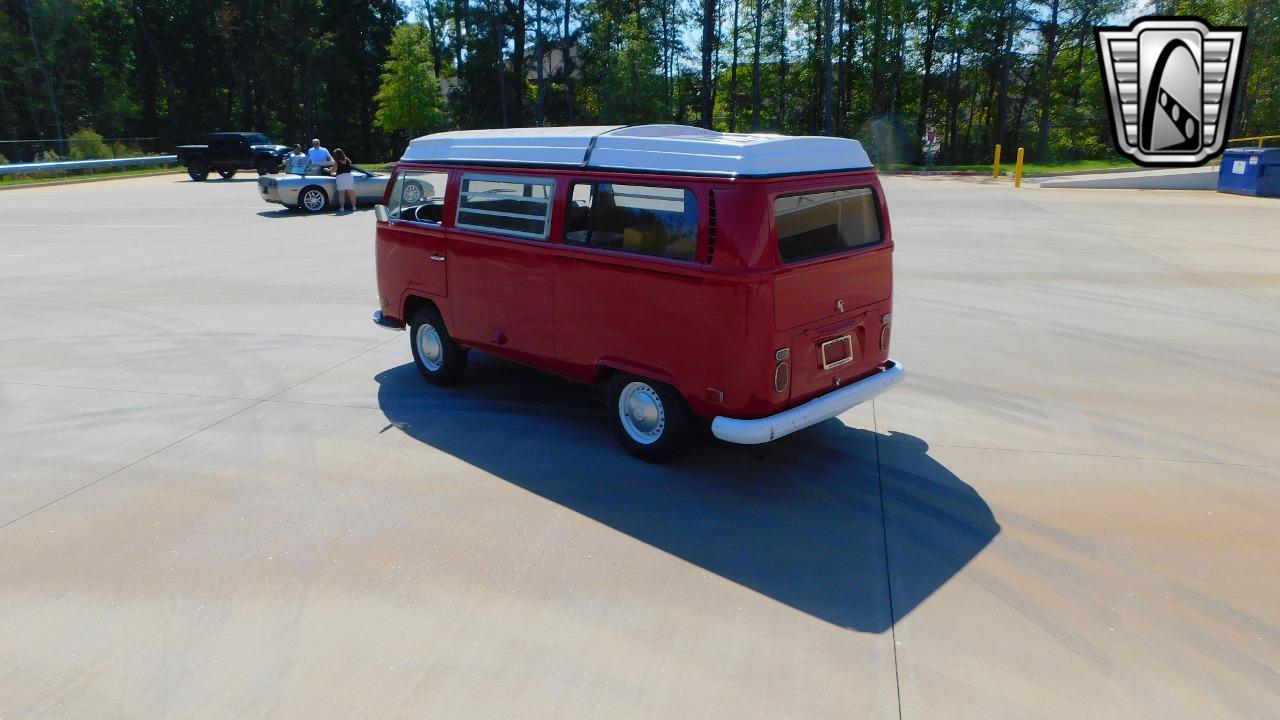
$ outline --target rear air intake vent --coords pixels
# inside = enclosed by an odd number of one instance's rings
[[[708,215],[708,238],[706,260],[706,264],[711,264],[713,260],[716,248],[717,234],[717,223],[715,190],[709,191]]]

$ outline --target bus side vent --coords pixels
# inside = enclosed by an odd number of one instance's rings
[[[708,218],[709,224],[706,263],[711,264],[713,260],[716,248],[717,232],[717,221],[715,191],[710,189],[709,193]]]

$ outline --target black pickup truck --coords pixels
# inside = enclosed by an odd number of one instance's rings
[[[283,159],[290,151],[289,147],[272,143],[265,134],[253,132],[217,132],[209,135],[207,145],[184,145],[176,147],[176,154],[180,163],[184,164],[192,180],[204,181],[212,170],[225,179],[233,177],[238,170],[256,170],[259,176],[278,172],[282,165]]]

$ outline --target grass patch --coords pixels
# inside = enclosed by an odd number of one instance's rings
[[[0,188],[15,186],[22,186],[81,179],[107,179],[139,175],[176,173],[185,172],[185,168],[178,166],[166,166],[162,165],[101,171],[72,170],[60,171],[42,171],[19,175],[7,175],[0,178]]]
[[[1032,162],[1024,163],[1024,176],[1027,176],[1120,168],[1128,168],[1139,169],[1133,162],[1124,159],[1115,158],[1083,160]],[[937,171],[966,171],[990,174],[992,170],[992,163],[983,164],[937,165],[930,169]],[[924,166],[912,164],[896,164],[885,167],[889,171],[915,171],[928,169]],[[1012,175],[1014,170],[1014,162],[1002,158],[1001,175]]]

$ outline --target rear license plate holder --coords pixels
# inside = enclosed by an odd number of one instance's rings
[[[851,336],[846,334],[822,343],[820,347],[820,358],[824,370],[830,370],[854,362],[854,353]]]

